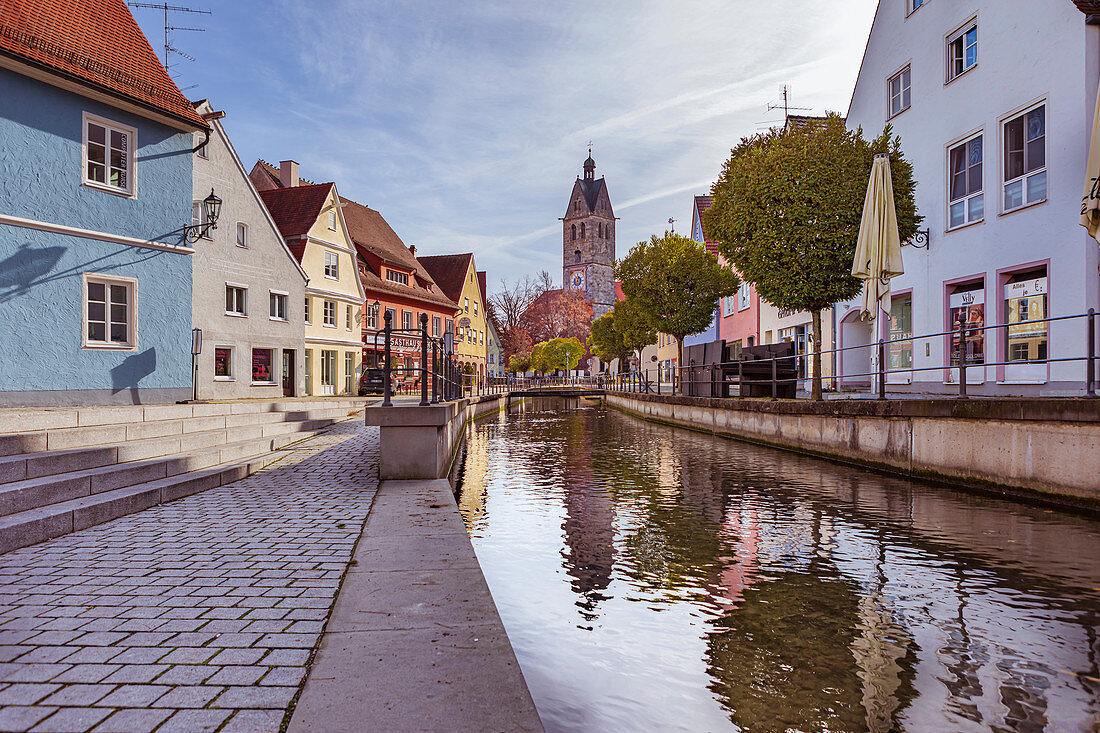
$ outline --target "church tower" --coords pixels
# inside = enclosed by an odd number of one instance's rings
[[[594,318],[606,314],[616,302],[613,268],[616,255],[615,240],[615,219],[604,178],[595,179],[595,163],[589,149],[589,158],[583,163],[583,177],[576,180],[563,221],[563,288],[583,290],[593,303]]]

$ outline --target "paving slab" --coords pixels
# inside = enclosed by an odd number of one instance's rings
[[[343,730],[427,731],[477,730],[494,731],[543,731],[542,725],[471,545],[447,480],[427,481],[385,481],[380,486],[288,729],[289,733]]]

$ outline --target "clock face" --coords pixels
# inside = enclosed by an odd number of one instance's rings
[[[574,271],[571,278],[570,282],[573,289],[580,289],[584,287],[584,275],[583,271]]]

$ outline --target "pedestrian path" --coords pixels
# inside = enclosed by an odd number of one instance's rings
[[[377,488],[377,431],[354,418],[287,450],[287,457],[246,479],[0,556],[0,731],[175,731],[278,731],[299,690]]]

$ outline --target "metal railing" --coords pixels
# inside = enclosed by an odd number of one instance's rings
[[[383,399],[381,407],[391,407],[398,372],[403,375],[413,374],[421,396],[419,405],[423,406],[456,399],[462,395],[463,387],[461,369],[453,356],[453,341],[442,337],[431,337],[428,333],[428,317],[425,312],[420,315],[420,328],[398,329],[393,328],[393,313],[387,310],[384,315],[384,327],[374,335],[375,354],[378,354],[379,338],[383,340]],[[420,362],[418,367],[405,367],[395,370],[392,361],[392,343],[394,334],[410,334],[420,338]],[[429,350],[432,357],[429,365]]]
[[[1084,362],[1083,384],[1085,396],[1096,397],[1096,383],[1097,341],[1095,308],[1085,313],[1027,320],[1017,324],[999,324],[980,326],[964,323],[956,330],[912,335],[852,346],[820,351],[823,364],[827,355],[871,350],[875,369],[865,372],[846,372],[822,379],[848,380],[866,377],[877,382],[877,399],[885,399],[888,380],[891,375],[909,375],[919,372],[947,371],[950,384],[950,370],[958,371],[958,397],[967,397],[967,369]],[[809,377],[778,377],[781,366],[787,372],[813,358],[814,351],[802,354],[674,367],[671,384],[665,384],[666,390],[696,397],[707,385],[711,396],[730,396],[733,387],[737,387],[737,397],[743,396],[743,386],[770,386],[771,398],[776,398],[781,386],[807,381]],[[1057,322],[1085,321],[1084,348],[1076,355],[1027,360],[984,361],[967,363],[966,345],[976,335],[988,332],[1002,330],[1007,336],[1010,326],[1045,324]],[[912,355],[914,345],[920,341],[950,337],[944,363],[930,366],[909,366],[891,369],[886,366],[887,349],[894,344],[908,344]],[[637,392],[662,393],[662,379],[652,380],[649,370],[634,370],[608,380],[606,388]],[[745,364],[770,365],[770,378],[745,378]],[[954,358],[954,338],[958,339],[958,359]],[[657,373],[667,373],[667,367],[661,367]],[[700,373],[708,375],[707,379],[696,378]]]

